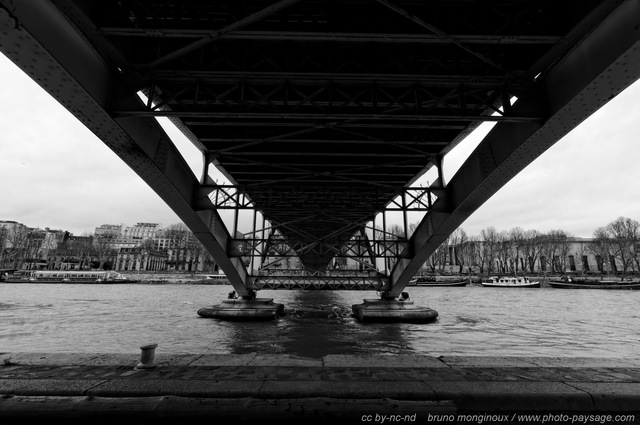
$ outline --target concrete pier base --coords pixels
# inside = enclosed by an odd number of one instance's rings
[[[426,307],[417,306],[410,300],[400,300],[394,299],[390,300],[380,299],[364,299],[364,303],[353,305],[352,308],[354,314],[357,319],[364,322],[397,322],[426,323],[431,322],[436,320],[438,315],[437,311]]]
[[[200,317],[239,321],[262,321],[273,320],[284,315],[284,304],[274,303],[273,299],[267,298],[241,299],[233,299],[225,300],[220,304],[199,309],[197,313]]]

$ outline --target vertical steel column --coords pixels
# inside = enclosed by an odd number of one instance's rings
[[[208,176],[210,164],[211,163],[210,156],[208,153],[204,152],[203,155],[203,168],[202,175],[200,179],[200,184],[203,185],[207,184],[210,179],[209,174]]]
[[[249,273],[252,274],[255,269],[256,271],[255,264],[255,255],[258,248],[256,241],[257,237],[257,229],[256,225],[257,217],[257,211],[254,207],[253,209],[252,232],[252,237],[254,240],[251,245],[252,247],[251,251],[250,268]]]
[[[404,235],[404,239],[407,240],[409,239],[408,218],[407,213],[408,215],[407,206],[407,201],[406,199],[407,193],[406,191],[402,191],[402,211],[403,215]]]
[[[386,215],[386,211],[383,211],[382,213],[383,231],[382,235],[383,239],[383,253],[382,251],[385,266],[384,271],[385,269],[385,275],[389,275],[389,268],[387,252],[387,236]]]

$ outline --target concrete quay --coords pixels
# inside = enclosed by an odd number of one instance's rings
[[[572,419],[589,414],[594,421],[580,423],[640,423],[640,359],[524,357],[480,357],[405,355],[368,356],[364,355],[328,355],[322,358],[306,358],[283,355],[237,354],[164,354],[158,351],[152,361],[155,367],[148,369],[134,369],[141,359],[140,354],[0,353],[0,423],[145,423],[184,423],[192,421],[211,423],[247,423],[277,421],[281,423],[418,423],[540,423],[542,416],[529,422],[521,414],[546,415],[547,423],[575,423]]]

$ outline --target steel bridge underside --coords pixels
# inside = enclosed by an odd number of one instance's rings
[[[639,0],[546,2],[530,0],[479,1],[343,0],[168,1],[0,0],[0,50],[72,113],[150,185],[204,244],[241,296],[250,297],[260,270],[268,269],[270,258],[295,255],[309,271],[332,269],[337,258],[352,258],[382,282],[385,297],[397,297],[427,258],[467,218],[506,183],[552,145],[640,76]],[[442,165],[448,153],[483,121],[496,124],[455,175],[445,178]],[[196,177],[156,118],[163,117],[174,123],[203,154],[202,175]],[[402,234],[387,232],[390,211],[400,213]],[[427,185],[416,183],[430,169],[438,170],[437,177]],[[407,214],[422,213],[418,226],[409,232]],[[222,219],[226,209],[235,213],[233,223],[226,227]],[[242,232],[240,224],[249,222],[251,229]]]

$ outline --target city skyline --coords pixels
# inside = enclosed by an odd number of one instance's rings
[[[102,224],[134,224],[138,222],[154,222],[166,226],[181,222],[179,218],[144,181],[75,118],[5,57],[0,54],[0,88],[6,97],[2,105],[3,133],[0,139],[0,219],[17,221],[32,227],[67,230],[76,235],[91,233]],[[634,100],[640,96],[640,83],[636,82],[562,139],[508,183],[460,226],[470,235],[478,235],[482,229],[492,226],[500,231],[518,227],[543,231],[561,229],[579,237],[590,237],[595,229],[623,216],[640,221],[640,185],[635,184],[635,164],[640,146],[635,142],[640,132],[640,103]],[[178,131],[164,126],[197,176],[202,164],[201,154]],[[462,142],[458,149],[444,158],[445,180],[449,180],[457,168],[475,145],[479,136],[475,135]]]

